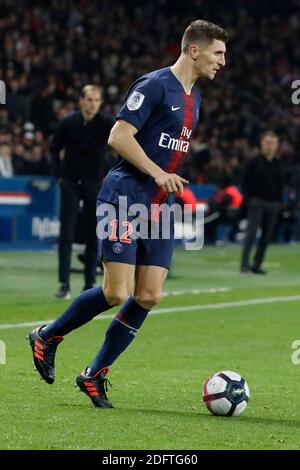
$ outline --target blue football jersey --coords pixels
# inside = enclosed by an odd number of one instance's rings
[[[144,75],[135,81],[128,92],[123,105],[116,119],[124,120],[134,126],[139,131],[134,136],[143,149],[148,157],[164,170],[169,173],[176,173],[181,164],[186,157],[189,150],[191,136],[197,125],[201,101],[200,92],[195,84],[189,95],[185,93],[182,85],[172,72],[169,66]],[[119,157],[118,161],[106,176],[99,194],[99,199],[118,205],[118,196],[127,196],[127,202],[128,206],[135,203],[143,203],[149,208],[151,204],[171,203],[173,199],[155,183],[153,178],[143,173],[123,158]]]

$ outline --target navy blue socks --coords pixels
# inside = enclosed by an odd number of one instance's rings
[[[124,350],[128,347],[135,337],[137,332],[144,321],[149,311],[135,302],[135,300],[130,296],[122,306],[119,312],[112,321],[106,333],[105,340],[99,352],[94,360],[86,370],[86,375],[92,377],[100,370],[111,365]]]
[[[62,336],[90,321],[95,316],[111,308],[112,307],[108,304],[101,288],[97,287],[98,288],[93,288],[83,292],[79,295],[76,298],[63,314],[60,317],[40,331],[40,336],[46,341],[53,336]]]
[[[106,333],[105,340],[99,352],[94,360],[87,369],[86,373],[89,377],[95,375],[98,371],[111,365],[124,350],[129,346],[146,317],[149,311],[135,302],[131,295],[122,306],[119,312],[112,321]],[[102,289],[98,287],[87,290],[79,295],[59,318],[45,327],[40,332],[40,336],[46,341],[54,336],[63,336],[86,323],[98,314],[111,308],[107,302],[103,293]]]

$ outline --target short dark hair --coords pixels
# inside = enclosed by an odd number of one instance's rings
[[[279,137],[277,133],[273,130],[268,130],[264,131],[261,135],[260,140],[261,141],[266,137],[277,137],[275,138],[279,139]]]
[[[181,45],[181,49],[183,53],[187,53],[190,45],[197,42],[206,42],[209,44],[215,39],[223,41],[225,43],[228,41],[229,37],[228,33],[224,29],[217,25],[213,23],[207,21],[201,20],[195,20],[187,27],[183,35]]]
[[[99,93],[100,97],[102,96],[102,90],[99,86],[90,84],[86,85],[80,90],[80,98],[84,98],[85,97],[87,92],[90,91],[95,91]]]

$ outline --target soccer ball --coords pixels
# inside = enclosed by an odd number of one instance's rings
[[[238,416],[244,411],[247,406],[250,395],[249,388],[245,380],[237,373],[230,371],[221,371],[208,378],[203,387],[203,399],[208,409],[215,415],[228,416]]]

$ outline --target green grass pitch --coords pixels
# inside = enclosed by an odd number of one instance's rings
[[[158,315],[150,315],[133,343],[111,368],[109,377],[113,385],[108,394],[115,407],[111,410],[96,409],[90,406],[89,399],[74,388],[74,379],[96,354],[110,320],[104,313],[102,321],[93,321],[67,336],[58,351],[56,365],[56,382],[50,386],[40,380],[32,365],[31,353],[25,338],[31,328],[19,324],[54,319],[70,302],[55,300],[57,259],[55,252],[0,252],[0,340],[6,344],[6,364],[0,364],[1,401],[0,424],[0,449],[157,449],[161,450],[218,449],[299,449],[300,405],[300,366],[292,363],[292,342],[300,338],[300,257],[299,246],[270,246],[266,262],[267,276],[240,275],[238,271],[240,247],[205,248],[198,252],[176,251],[172,275],[166,282],[165,291],[169,293],[158,307]],[[240,417],[225,418],[212,416],[203,405],[201,394],[202,385],[208,376],[220,370],[232,370],[242,374],[249,384],[251,395],[248,407]],[[82,274],[72,274],[72,293],[78,293],[83,284]]]

